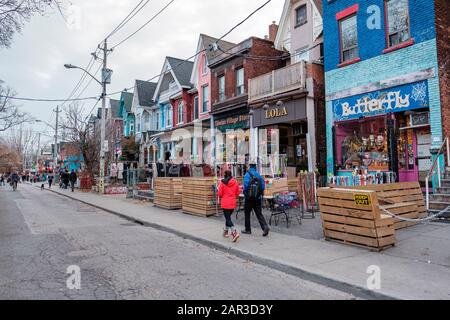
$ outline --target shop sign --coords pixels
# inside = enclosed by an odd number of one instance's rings
[[[340,99],[333,102],[333,111],[335,121],[340,121],[354,119],[358,119],[362,117],[381,115],[386,113],[399,112],[429,107],[429,97],[427,80],[411,84],[409,84],[388,89]]]
[[[371,205],[371,201],[370,200],[369,195],[365,194],[356,194],[354,195],[355,203],[356,205],[361,206],[369,206]]]
[[[299,99],[290,101],[286,101],[280,106],[273,104],[267,109],[261,108],[263,107],[254,109],[254,114],[253,123],[255,127],[267,126],[281,123],[285,123],[297,121],[306,119],[306,98]]]
[[[233,129],[241,129],[248,128],[249,126],[249,122],[250,116],[247,114],[243,114],[241,115],[231,116],[226,118],[215,120],[215,127],[218,129],[223,131]]]
[[[288,112],[286,107],[282,108],[278,108],[269,110],[266,111],[266,119],[269,119],[281,117],[288,116]]]

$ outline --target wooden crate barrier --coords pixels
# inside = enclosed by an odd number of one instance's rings
[[[424,198],[419,182],[406,182],[404,183],[373,185],[353,187],[348,187],[343,189],[369,190],[376,191],[378,199],[381,204],[387,204],[385,207],[392,213],[402,217],[414,219],[423,218],[427,217],[428,215]],[[395,228],[396,230],[412,226],[417,224],[417,222],[408,222],[395,219]]]
[[[172,210],[182,209],[182,178],[155,178],[154,187],[154,202],[155,206],[165,209]]]
[[[355,245],[367,247],[374,250],[382,250],[387,247],[395,245],[395,236],[394,219],[380,212],[377,194],[375,191],[364,190],[342,189],[323,188],[318,190],[319,203],[325,239]]]
[[[212,216],[217,213],[216,204],[216,195],[213,188],[215,188],[215,178],[183,178],[183,185],[182,208],[184,213],[189,214],[206,217]]]

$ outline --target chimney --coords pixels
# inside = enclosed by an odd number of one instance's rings
[[[273,42],[275,41],[277,34],[279,26],[277,25],[275,21],[273,21],[271,25],[269,27],[269,40]]]

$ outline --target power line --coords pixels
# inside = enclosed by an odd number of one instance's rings
[[[247,21],[251,17],[266,6],[268,4],[272,1],[270,0],[269,0],[249,14],[247,17],[232,28],[226,33],[216,41],[216,43],[224,38],[231,33],[238,27]]]
[[[248,20],[255,14],[261,10],[268,4],[272,1],[271,0],[267,0],[264,4],[257,8],[249,14],[249,15],[234,26],[228,31],[214,42],[217,44],[220,40],[222,40],[233,31],[238,27],[240,26]],[[169,71],[173,70],[199,55],[205,51],[205,49],[204,49],[185,59],[180,63],[175,66],[164,71],[147,80],[147,82],[149,82],[163,75],[168,71]],[[120,91],[119,91],[108,94],[108,96],[112,96],[123,92],[124,91],[122,90]],[[124,90],[130,90],[134,88],[134,85],[133,87],[125,88]]]
[[[118,43],[119,44],[114,45],[111,49],[112,50],[119,46],[123,43],[125,42],[136,34],[144,28],[151,22],[155,19],[167,9],[175,0],[171,0],[159,11],[153,16],[143,25],[134,32]]]
[[[147,0],[138,10],[138,8],[144,1],[145,0],[141,0],[136,6],[119,24],[106,38],[106,39],[109,38],[116,33],[122,28],[147,5],[150,1],[151,0]],[[136,10],[137,8],[137,12]]]
[[[0,98],[4,98],[21,101],[40,102],[61,102],[78,101],[91,100],[99,98],[97,97],[88,97],[73,99],[46,99],[30,98],[16,97],[10,96],[6,96],[0,95]]]

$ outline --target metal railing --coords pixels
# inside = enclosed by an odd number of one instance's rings
[[[447,149],[446,150],[448,165],[450,168],[450,154],[449,141],[448,137],[446,137],[443,142],[437,154],[436,155],[431,167],[425,180],[426,188],[426,200],[427,210],[431,209],[430,208],[430,188],[429,183],[431,178],[433,178],[437,176],[438,183],[438,187],[441,188],[441,168],[439,164],[439,160],[440,156],[445,154],[443,149]]]

